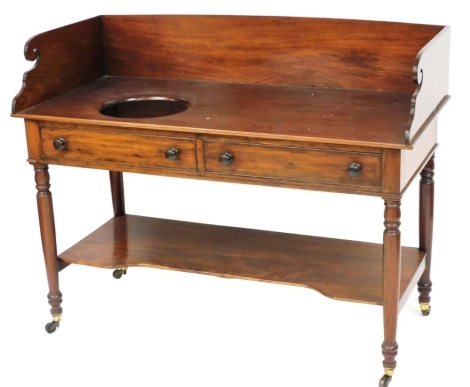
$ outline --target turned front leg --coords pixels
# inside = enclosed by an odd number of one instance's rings
[[[423,315],[427,316],[430,312],[430,293],[432,289],[432,282],[430,278],[433,228],[434,202],[434,154],[421,172],[420,189],[419,222],[419,249],[426,252],[426,267],[418,283],[419,299],[420,307]]]
[[[52,196],[50,190],[50,180],[47,165],[34,164],[35,175],[35,179],[37,191],[37,200],[40,230],[44,256],[49,290],[48,297],[48,301],[51,307],[50,310],[54,320],[46,325],[46,330],[50,333],[54,332],[61,319],[62,313],[62,295],[59,289],[59,269],[57,253],[55,226],[52,200]]]
[[[396,338],[397,331],[398,311],[400,286],[401,256],[400,222],[401,214],[400,208],[401,202],[398,200],[385,200],[384,224],[385,228],[383,242],[383,307],[384,329],[384,341],[382,345],[382,352],[384,357],[383,364],[385,371],[384,377],[381,379],[380,386],[387,386],[394,372],[396,365],[396,357],[398,350],[398,346]]]

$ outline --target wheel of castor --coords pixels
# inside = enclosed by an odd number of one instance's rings
[[[429,315],[431,310],[431,306],[429,306],[428,309],[425,310],[421,310],[423,316],[427,316]]]
[[[50,334],[55,332],[57,328],[58,326],[59,328],[59,322],[57,321],[53,321],[48,323],[47,323],[45,327],[46,332]]]
[[[384,375],[380,380],[379,385],[379,387],[387,387],[391,381],[392,377],[388,375]]]
[[[123,275],[127,274],[127,267],[122,267],[124,268],[120,268],[113,271],[113,277],[117,279],[120,279],[122,276]]]

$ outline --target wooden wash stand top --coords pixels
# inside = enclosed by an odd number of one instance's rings
[[[59,326],[62,313],[58,272],[72,263],[115,269],[117,279],[131,266],[158,267],[307,286],[336,299],[383,305],[384,317],[383,365],[386,370],[378,385],[388,386],[395,368],[397,315],[416,284],[423,315],[429,314],[434,182],[434,153],[437,146],[437,115],[448,99],[449,27],[368,21],[278,17],[190,16],[101,16],[37,35],[26,44],[25,57],[37,65],[24,75],[23,88],[13,101],[12,116],[25,119],[29,162],[34,165],[40,223],[49,288],[49,298],[53,320],[45,326],[50,334]],[[368,195],[384,198],[384,244],[376,244],[200,224],[127,215],[124,204],[123,172],[130,172]],[[114,213],[110,221],[58,256],[47,164],[56,164],[109,170]],[[418,247],[400,247],[400,201],[409,184],[420,173],[420,235]]]

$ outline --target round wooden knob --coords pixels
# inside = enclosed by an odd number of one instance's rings
[[[227,166],[233,161],[233,157],[230,153],[226,152],[219,157],[219,159],[220,163],[225,166]]]
[[[350,177],[354,177],[358,176],[361,171],[361,165],[357,163],[351,163],[347,170],[348,174]]]
[[[66,145],[66,140],[62,138],[58,138],[53,141],[53,145],[56,150],[63,150],[65,149],[67,144]]]
[[[174,148],[169,148],[165,153],[165,157],[169,160],[174,160],[178,158],[179,154],[179,153],[178,149]]]

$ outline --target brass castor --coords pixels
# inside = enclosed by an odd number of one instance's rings
[[[430,304],[428,303],[420,303],[420,307],[422,315],[424,316],[428,316],[430,314],[431,308]]]
[[[113,271],[113,277],[117,279],[120,279],[122,276],[123,275],[127,274],[127,268],[120,268],[122,269],[117,269]]]
[[[380,379],[379,386],[380,387],[387,387],[391,381],[393,376],[385,375]]]
[[[379,383],[379,387],[387,387],[391,381],[394,373],[394,368],[390,368],[386,367],[384,369],[384,374],[382,378],[380,379]]]
[[[50,334],[55,332],[57,328],[60,324],[59,325],[59,321],[54,321],[47,323],[45,327],[46,332]]]

